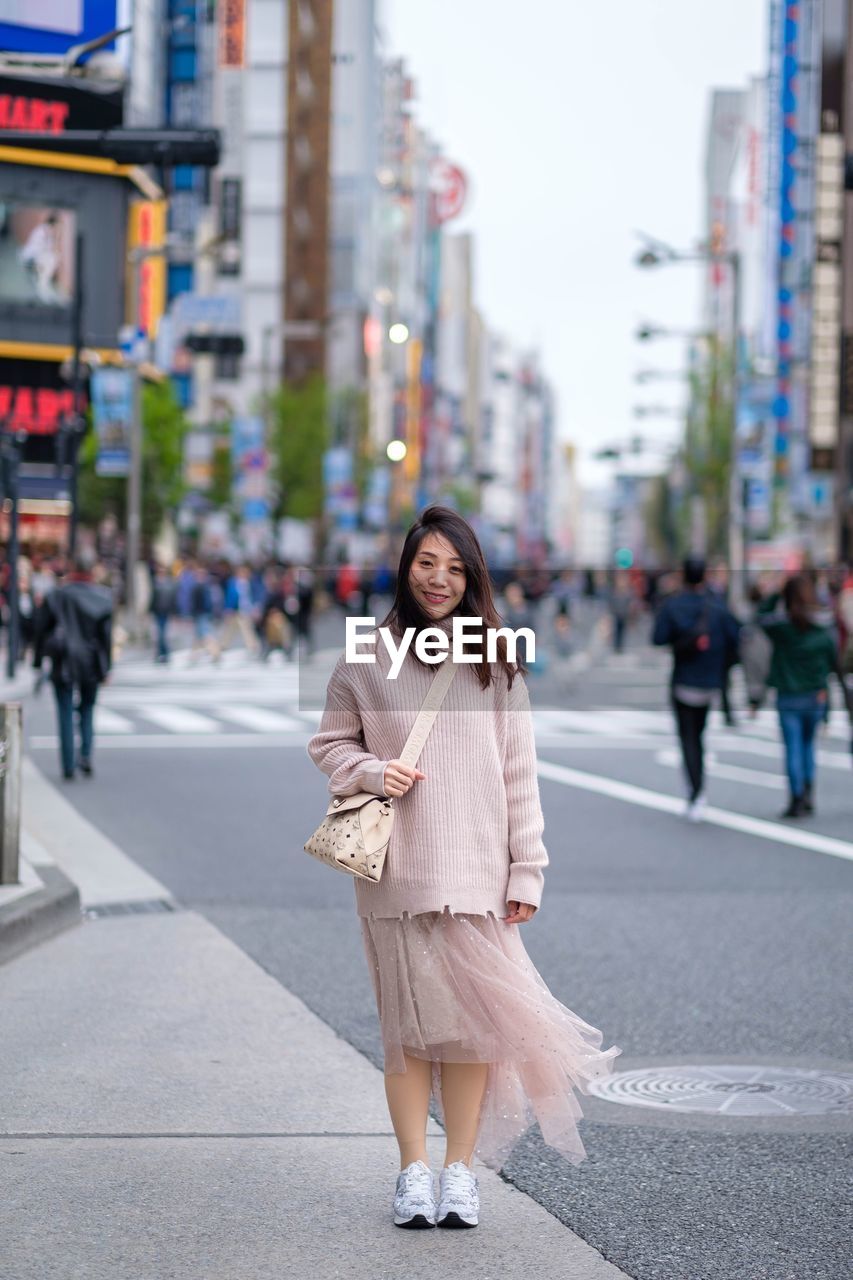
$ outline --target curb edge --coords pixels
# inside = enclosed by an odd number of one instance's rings
[[[39,864],[36,872],[43,883],[42,887],[0,908],[0,965],[5,962],[74,925],[82,922],[81,906],[78,888],[57,866]]]

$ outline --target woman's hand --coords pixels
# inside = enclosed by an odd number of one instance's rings
[[[408,792],[416,780],[424,779],[426,775],[418,769],[405,765],[399,760],[392,760],[386,767],[384,773],[384,782],[385,794],[394,797],[398,797]]]
[[[503,921],[508,924],[514,924],[527,922],[532,918],[537,909],[536,907],[530,904],[513,901],[507,901],[508,915],[503,917]]]

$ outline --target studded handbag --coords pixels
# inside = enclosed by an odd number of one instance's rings
[[[328,807],[325,818],[303,847],[310,855],[336,869],[362,879],[378,882],[382,874],[392,833],[394,817],[393,798],[378,796],[370,792],[361,791],[351,795],[334,796]],[[441,664],[420,707],[417,717],[399,758],[402,763],[414,767],[444,698],[456,673],[456,665],[448,656]]]

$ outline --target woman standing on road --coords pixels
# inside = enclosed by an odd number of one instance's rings
[[[777,690],[777,707],[784,744],[790,796],[783,818],[798,818],[814,813],[815,735],[828,710],[828,677],[833,670],[837,673],[850,711],[851,701],[841,673],[837,646],[831,630],[833,620],[830,611],[819,608],[812,580],[803,573],[787,579],[782,594],[784,612],[758,618],[770,641],[773,649],[768,684]],[[778,597],[772,597],[766,604],[771,609],[778,603]]]
[[[537,1120],[545,1140],[576,1165],[587,1155],[575,1125],[582,1113],[572,1090],[610,1073],[619,1047],[601,1051],[602,1033],[556,1000],[528,956],[517,926],[530,920],[540,904],[546,855],[529,700],[522,664],[508,662],[504,638],[499,639],[496,663],[479,662],[460,664],[417,763],[412,769],[398,759],[434,673],[409,646],[397,678],[386,679],[391,659],[378,634],[374,662],[348,664],[341,655],[330,678],[324,715],[307,751],[329,778],[329,792],[347,795],[364,789],[399,799],[391,845],[381,881],[356,880],[357,908],[378,1006],[385,1057],[385,1089],[402,1163],[394,1201],[394,1222],[400,1227],[473,1227],[478,1223],[478,1183],[471,1166],[474,1155],[498,1169],[521,1134]],[[486,564],[474,531],[448,507],[432,506],[411,527],[402,550],[394,602],[384,622],[398,643],[406,628],[439,629],[451,637],[454,615],[480,618],[484,629],[499,626]],[[446,1131],[446,1155],[436,1202],[425,1139],[431,1092],[437,1101]]]

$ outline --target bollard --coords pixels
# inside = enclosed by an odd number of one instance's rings
[[[0,886],[17,884],[19,880],[19,862],[21,799],[22,715],[21,703],[0,703]]]

